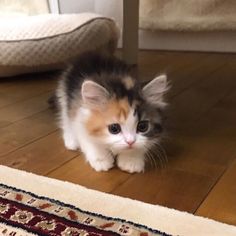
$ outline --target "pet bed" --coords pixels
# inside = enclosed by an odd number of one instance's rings
[[[0,77],[11,76],[26,73],[56,69],[61,68],[63,64],[75,58],[81,53],[87,50],[100,50],[104,52],[113,53],[116,47],[119,35],[119,31],[114,21],[96,14],[88,13],[82,13],[80,14],[64,14],[60,15],[56,14],[49,14],[33,16],[9,17],[2,17],[0,23]]]

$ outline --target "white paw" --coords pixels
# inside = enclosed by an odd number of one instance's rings
[[[114,165],[114,160],[113,158],[109,158],[109,159],[98,160],[94,160],[89,162],[92,167],[93,168],[97,171],[99,172],[102,171],[107,171],[113,167]]]
[[[144,172],[145,167],[145,163],[144,158],[139,158],[131,157],[133,158],[127,157],[123,157],[122,155],[122,158],[119,158],[118,156],[117,163],[118,167],[122,170],[131,173],[137,173]]]
[[[64,143],[66,148],[70,150],[77,150],[79,147],[77,140],[71,136],[67,135],[63,135]]]

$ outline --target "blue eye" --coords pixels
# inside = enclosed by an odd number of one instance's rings
[[[147,131],[149,127],[149,121],[145,120],[144,121],[140,121],[137,126],[137,132],[143,133]]]
[[[117,134],[121,132],[121,128],[119,124],[117,123],[115,123],[108,126],[109,133],[110,132],[112,134]]]

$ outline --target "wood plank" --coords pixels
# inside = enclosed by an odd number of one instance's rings
[[[57,129],[56,125],[55,116],[49,109],[38,113],[32,116],[30,116],[24,119],[14,123],[6,127],[0,128],[0,134],[1,132],[0,141],[0,156],[5,155],[10,152],[14,151],[19,148],[40,138],[49,134]]]
[[[51,96],[52,92],[47,92],[40,95],[24,101],[22,102],[18,102],[0,109],[0,128],[3,127],[7,126],[13,123],[14,122],[21,120],[27,117],[47,109],[48,105],[47,101],[50,96]]]
[[[121,171],[116,168],[113,169],[107,172],[97,172],[93,170],[85,160],[82,154],[77,157],[64,165],[61,167],[49,173],[48,176],[54,178],[64,180],[85,186],[86,187],[94,189],[105,192],[110,192],[115,188],[125,181],[129,176],[129,174]]]
[[[234,225],[236,225],[236,186],[235,182],[236,176],[236,159],[219,181],[214,187],[207,197],[196,212],[196,215],[198,215],[210,218],[223,222]]]
[[[183,125],[187,125],[194,122],[221,100],[228,94],[235,89],[236,85],[236,81],[231,74],[236,74],[236,68],[231,68],[226,64],[220,71],[216,71],[209,76],[205,79],[200,81],[194,86],[175,97],[170,102],[170,107],[168,116],[170,125],[172,123],[176,127],[180,126],[183,129]]]
[[[65,148],[59,131],[50,134],[40,139],[5,156],[0,157],[0,164],[15,168],[24,170],[32,172],[38,174],[45,175],[49,172],[62,165],[75,157],[79,153],[66,150]]]
[[[205,80],[209,78],[214,72],[214,74],[221,70],[232,58],[227,55],[216,56],[215,54],[211,55],[211,54],[204,57],[194,61],[190,61],[191,64],[186,65],[185,67],[181,67],[181,71],[179,70],[175,72],[168,74],[170,81],[171,89],[168,95],[170,96],[167,96],[172,98],[172,97],[177,95],[187,89],[191,86],[193,86],[200,82],[201,80]]]
[[[180,74],[185,70],[196,66],[197,65],[196,61],[202,62],[205,58],[209,57],[209,54],[190,53],[168,52],[143,51],[140,51],[139,53],[138,74],[140,79],[143,80],[148,80],[152,79],[157,75],[161,73],[166,73],[171,79],[173,75]]]
[[[177,129],[171,134],[171,141],[167,144],[166,148],[168,155],[169,162],[168,165],[181,170],[191,170],[192,172],[208,176],[215,176],[217,179],[231,163],[235,156],[236,150],[235,144],[236,130],[235,119],[236,121],[236,113],[235,109],[236,103],[236,95],[233,90],[228,96],[218,103],[208,112],[195,123],[187,125],[182,124],[182,129]]]
[[[50,74],[41,73],[41,74],[22,76],[20,77],[1,78],[0,83],[0,108],[4,107],[8,105],[13,104],[17,102],[22,101],[41,94],[45,92],[53,90],[55,88],[57,81],[56,76],[57,78],[57,74],[54,73]]]
[[[112,191],[112,193],[120,196],[127,197],[154,204],[158,204],[176,209],[190,212],[194,212],[202,200],[205,196],[206,192],[213,186],[214,182],[209,177],[200,175],[185,171],[181,171],[168,168],[161,170],[150,170],[143,174],[137,174],[133,175],[124,183]]]
[[[14,89],[16,92],[17,90],[17,86],[19,89],[19,86],[25,86],[26,89],[28,86],[32,86],[29,84],[35,84],[36,87],[41,85],[42,84],[48,84],[49,86],[54,85],[57,79],[60,74],[60,71],[53,71],[51,72],[45,72],[28,74],[18,75],[20,76],[5,77],[1,78],[0,82],[1,86],[0,87],[0,91],[4,91],[10,89]]]

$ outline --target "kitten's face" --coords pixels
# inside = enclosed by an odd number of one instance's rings
[[[109,122],[107,136],[105,139],[110,146],[114,152],[118,153],[122,151],[127,151],[135,149],[142,150],[149,149],[153,145],[159,141],[161,134],[161,121],[160,114],[154,109],[146,110],[142,109],[137,106],[132,106],[127,109],[128,113],[124,116]],[[156,115],[155,120],[151,117],[151,113]],[[159,127],[158,129],[155,127]]]
[[[126,98],[121,100],[112,100],[108,103],[107,108],[102,111],[91,111],[87,120],[86,125],[87,129],[92,136],[96,137],[99,141],[107,145],[116,153],[123,151],[128,151],[134,149],[138,149],[149,148],[155,142],[157,142],[160,137],[161,133],[161,120],[159,112],[153,107],[146,105],[145,111],[143,106],[135,105],[131,106]]]
[[[148,91],[149,98],[145,98],[145,90],[139,92],[143,92],[143,96],[131,102],[125,97],[119,99],[115,97],[107,98],[103,106],[99,106],[95,109],[90,109],[88,117],[86,121],[86,127],[89,133],[101,143],[107,145],[113,152],[117,154],[124,151],[137,150],[143,150],[148,149],[160,140],[162,130],[160,108],[163,104],[160,98],[159,100],[159,104],[153,103],[152,99],[154,99],[152,92]],[[153,85],[147,88],[153,90]],[[158,95],[158,89],[153,92]]]

